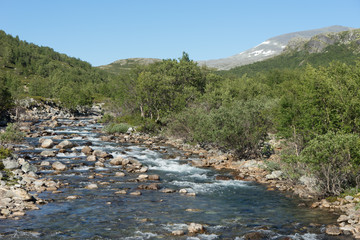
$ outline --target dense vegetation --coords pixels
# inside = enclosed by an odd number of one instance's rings
[[[359,186],[360,180],[358,173],[360,168],[360,89],[360,60],[354,51],[347,52],[348,47],[340,45],[328,47],[323,55],[319,54],[312,55],[301,52],[295,52],[262,62],[220,73],[198,66],[185,52],[180,59],[169,59],[143,66],[137,66],[117,76],[92,67],[87,63],[55,52],[49,48],[35,46],[0,32],[0,91],[1,97],[0,110],[5,111],[13,106],[13,100],[25,96],[38,96],[58,99],[64,106],[74,109],[91,104],[94,100],[106,102],[108,111],[113,114],[104,116],[103,122],[112,122],[106,129],[109,133],[118,132],[126,132],[130,125],[139,130],[167,134],[185,139],[189,143],[214,146],[234,153],[240,158],[262,158],[270,155],[271,149],[267,143],[270,133],[274,133],[279,138],[286,139],[280,167],[292,170],[285,173],[296,181],[301,175],[311,175],[318,180],[319,192],[323,194],[338,194],[347,188]],[[329,62],[334,56],[338,57],[338,62]]]
[[[84,106],[91,105],[94,99],[99,100],[108,97],[112,94],[117,94],[116,90],[119,88],[119,77],[111,75],[92,67],[89,63],[56,52],[52,49],[48,47],[40,47],[34,44],[19,40],[19,38],[8,35],[4,32],[0,30],[0,79],[1,85],[0,89],[2,100],[0,104],[0,110],[8,109],[11,96],[16,99],[26,96],[36,96],[46,98],[51,98],[57,100],[64,106],[70,109],[74,110],[79,106]]]

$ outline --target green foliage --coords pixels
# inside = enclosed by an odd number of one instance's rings
[[[324,194],[339,194],[344,190],[350,186],[359,185],[358,173],[360,169],[360,137],[356,134],[348,134],[329,132],[323,135],[320,135],[310,141],[301,154],[298,160],[305,163],[310,169],[312,173],[317,177],[320,182],[320,188]]]
[[[336,132],[340,131],[348,133],[360,133],[360,123],[359,119],[360,105],[359,91],[360,87],[360,73],[358,65],[352,66],[348,66],[344,64],[335,63],[327,67],[323,67],[316,69],[308,66],[301,76],[295,82],[294,80],[282,82],[279,86],[281,96],[280,103],[277,109],[275,121],[280,134],[286,137],[292,137],[298,146],[300,152],[308,141],[320,134],[325,134],[330,131]]]
[[[150,65],[144,68],[138,75],[136,83],[136,88],[135,92],[137,104],[142,116],[150,118],[159,121],[169,115],[175,113],[179,112],[186,107],[197,98],[200,94],[204,92],[206,84],[206,79],[205,74],[200,67],[198,67],[196,63],[189,59],[189,57],[185,52],[180,60],[165,60]]]
[[[88,63],[56,52],[52,49],[47,47],[40,47],[25,41],[20,41],[18,37],[15,38],[0,30],[0,78],[6,78],[7,85],[1,84],[0,91],[4,91],[5,86],[11,94],[13,98],[20,98],[26,95],[57,99],[66,107],[73,110],[80,106],[86,106],[91,104],[95,97],[104,98],[109,98],[117,94],[118,87],[121,86],[122,78],[111,75],[101,70],[94,68]],[[0,105],[4,105],[2,100]],[[1,96],[6,96],[2,93]]]
[[[6,127],[5,132],[1,133],[0,134],[0,143],[17,143],[22,141],[24,137],[24,134],[18,130],[18,128],[16,124],[11,123]]]
[[[7,87],[7,82],[4,76],[0,76],[0,114],[2,114],[7,111],[11,108],[13,104],[13,100],[10,92],[8,88]]]
[[[100,121],[97,122],[103,123],[107,123],[114,122],[115,117],[109,114],[104,114],[100,120]]]
[[[109,134],[120,133],[126,133],[131,126],[125,123],[118,123],[120,124],[115,123],[111,123],[104,127],[103,131]]]
[[[3,159],[10,156],[12,152],[10,149],[5,148],[1,146],[0,149],[0,159]]]

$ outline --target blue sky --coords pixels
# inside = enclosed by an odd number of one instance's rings
[[[48,46],[59,52],[87,61],[95,66],[111,63],[115,60],[134,57],[179,58],[184,50],[195,60],[205,60],[226,57],[239,53],[275,36],[287,33],[336,25],[360,28],[360,0],[247,0],[100,0],[14,0],[0,0],[0,29],[14,36],[18,35],[21,39],[43,46]]]

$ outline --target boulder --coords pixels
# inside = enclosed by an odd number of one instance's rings
[[[25,201],[28,200],[32,199],[32,197],[28,194],[26,190],[19,188],[17,188],[12,190],[11,189],[13,197],[18,198]]]
[[[43,166],[50,166],[50,162],[48,161],[42,161],[40,165]]]
[[[99,161],[98,160],[95,164],[95,166],[100,167],[104,167],[105,165],[103,162]]]
[[[142,195],[140,191],[134,191],[136,192],[131,192],[130,195],[137,196]]]
[[[94,150],[92,154],[96,156],[97,157],[103,158],[107,159],[112,158],[112,155],[105,152],[106,151],[98,150]]]
[[[85,154],[86,155],[90,155],[93,151],[93,149],[88,146],[86,146],[82,148],[81,152]]]
[[[52,168],[57,171],[63,171],[67,169],[66,165],[62,164],[61,162],[57,161],[58,162],[54,162],[52,165]]]
[[[44,150],[46,151],[42,151],[40,154],[41,156],[46,157],[55,157],[56,156],[56,152],[54,151]]]
[[[74,147],[76,145],[74,144],[68,140],[65,140],[61,142],[57,145],[57,148],[64,149],[70,149]]]
[[[85,187],[87,189],[97,189],[98,188],[97,184],[96,184],[92,183],[94,184],[90,184]]]
[[[21,170],[25,173],[32,172],[36,172],[37,170],[38,169],[34,166],[30,165],[30,163],[26,162],[25,161],[22,165]]]
[[[265,176],[267,180],[280,179],[281,179],[281,177],[283,173],[282,171],[278,170],[274,171],[272,173]]]
[[[54,143],[52,139],[47,139],[43,140],[43,142],[41,143],[41,147],[44,148],[52,148],[54,145]]]
[[[13,169],[17,169],[21,166],[19,164],[16,160],[12,159],[4,159],[3,162],[4,168],[7,169],[11,170]]]
[[[349,216],[345,215],[340,215],[340,216],[337,220],[337,222],[340,222],[338,223],[342,222],[346,222],[350,219]]]
[[[190,223],[190,226],[189,224],[188,229],[189,233],[194,234],[199,233],[203,233],[205,231],[205,227],[204,229],[203,225],[195,223]]]
[[[177,236],[181,236],[185,235],[184,231],[182,230],[174,230],[173,232],[172,230],[172,235]]]
[[[184,194],[185,194],[189,192],[185,189],[181,189],[180,188],[179,193]]]
[[[124,177],[125,175],[125,173],[123,172],[117,172],[116,171],[115,176],[120,177]]]
[[[144,180],[148,179],[149,175],[145,174],[140,174],[138,177],[139,180]]]
[[[127,194],[127,191],[125,190],[118,190],[120,191],[116,191],[115,194]]]
[[[89,155],[87,158],[87,161],[96,161],[97,159],[97,157],[93,155]]]
[[[166,193],[173,193],[176,191],[174,189],[166,188],[164,189],[162,189],[161,192]]]
[[[329,225],[327,226],[326,227],[326,234],[334,236],[337,236],[341,234],[341,231],[339,227],[335,225]]]
[[[152,175],[148,175],[148,179],[152,181],[156,181],[160,180],[160,179],[159,175],[154,174]]]
[[[112,158],[114,159],[110,160],[110,164],[112,165],[119,166],[117,165],[122,165],[123,158],[121,157],[115,157],[117,158]]]

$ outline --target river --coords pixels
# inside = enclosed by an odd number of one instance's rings
[[[7,239],[245,239],[248,233],[258,233],[259,239],[352,239],[344,237],[332,237],[324,235],[325,225],[336,222],[337,215],[318,209],[311,209],[303,205],[301,200],[277,191],[267,191],[265,185],[237,180],[216,180],[217,175],[230,175],[225,171],[220,172],[209,168],[197,168],[189,164],[183,152],[169,146],[161,146],[156,150],[152,150],[145,145],[101,141],[99,130],[103,127],[99,124],[90,124],[88,118],[81,118],[82,126],[71,124],[72,120],[59,119],[60,127],[44,129],[52,134],[45,138],[53,138],[58,135],[63,135],[62,139],[67,139],[78,145],[75,151],[58,152],[56,157],[45,158],[38,155],[45,149],[39,148],[39,138],[27,138],[27,143],[18,154],[30,158],[32,163],[38,166],[42,176],[62,182],[65,186],[58,193],[43,192],[38,195],[41,199],[49,200],[48,204],[40,205],[40,210],[28,211],[26,215],[18,220],[0,220],[0,239]],[[131,158],[136,159],[149,168],[147,175],[160,175],[160,181],[138,182],[139,173],[129,173],[123,170],[121,166],[112,166],[107,159],[104,166],[96,167],[93,162],[89,162],[81,151],[85,145],[105,151],[116,157]],[[49,167],[39,167],[44,160],[51,162],[59,161],[68,166],[66,171],[56,172]],[[187,234],[188,225],[193,222],[202,224],[205,228],[206,232],[191,235]],[[159,183],[160,190],[139,190],[139,185],[149,184],[153,182]],[[185,236],[174,236],[171,233],[176,230],[184,230]],[[85,189],[89,183],[97,183],[98,189]],[[196,196],[178,193],[180,189],[186,189],[188,193],[195,193]],[[177,190],[173,193],[165,193],[161,190],[167,188]],[[116,176],[115,172],[124,171],[125,176]],[[139,191],[142,195],[130,195],[135,191]],[[117,194],[121,190],[125,190],[127,194]],[[76,199],[67,199],[68,196],[76,196]],[[63,140],[53,139],[58,143]],[[196,159],[197,155],[189,158]]]

